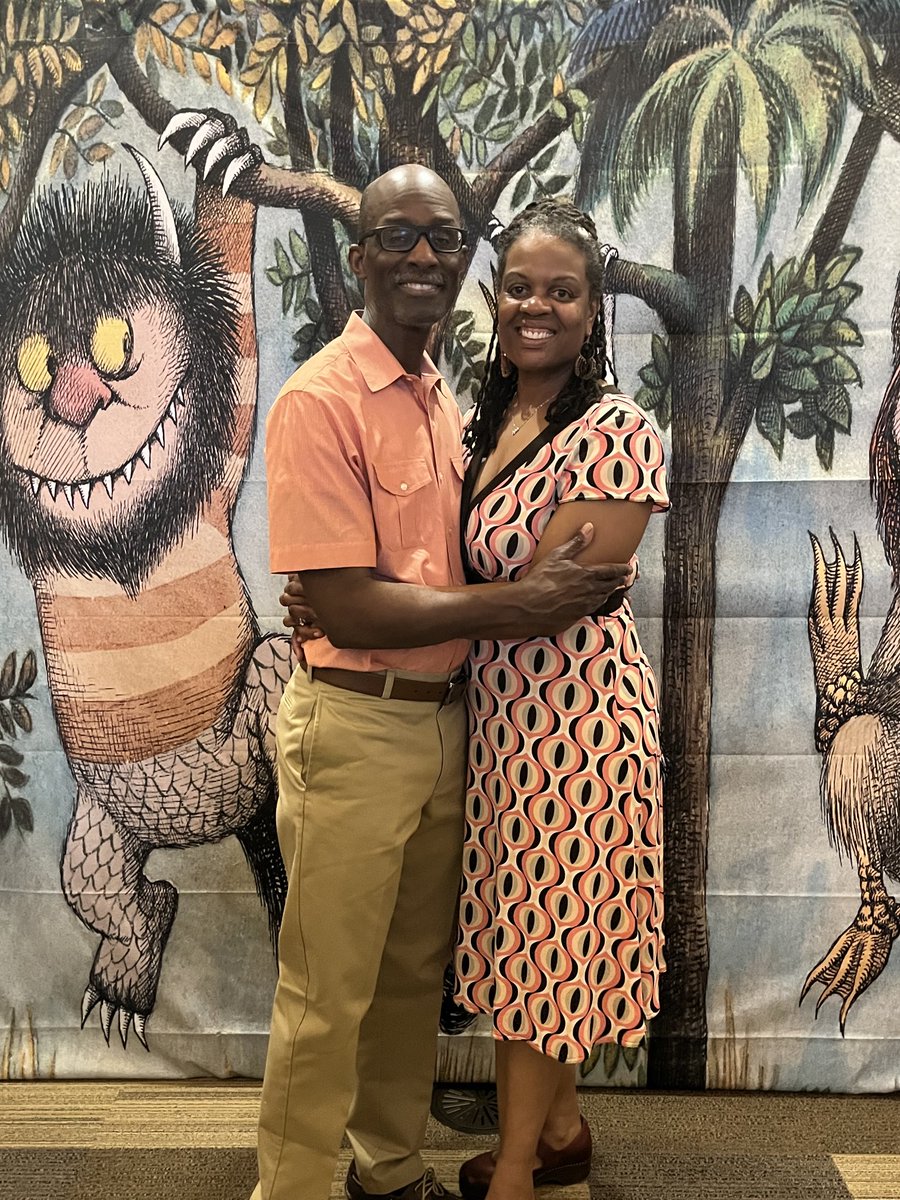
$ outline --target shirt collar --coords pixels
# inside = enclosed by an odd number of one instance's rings
[[[374,331],[365,323],[360,313],[353,311],[341,336],[342,341],[359,369],[368,388],[373,392],[380,391],[409,374]],[[441,375],[428,355],[424,353],[421,365],[420,372],[426,396],[441,382]]]

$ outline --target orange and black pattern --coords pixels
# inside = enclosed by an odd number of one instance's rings
[[[556,637],[476,643],[471,654],[469,774],[459,940],[456,953],[457,999],[469,1010],[490,1014],[497,1039],[526,1041],[561,1062],[583,1061],[597,1042],[640,1043],[648,1019],[658,1011],[659,976],[663,970],[660,757],[656,684],[626,600],[611,616],[587,617]],[[470,570],[481,580],[514,580],[529,567],[540,537],[559,503],[571,499],[628,499],[668,507],[660,437],[633,403],[619,396],[604,399],[564,430],[538,438],[472,500],[465,531]]]

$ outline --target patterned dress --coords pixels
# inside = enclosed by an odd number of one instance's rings
[[[584,618],[559,635],[518,641],[479,641],[471,652],[469,773],[459,939],[456,954],[457,1000],[467,1010],[490,1014],[496,1039],[524,1041],[564,1063],[584,1060],[598,1041],[637,1046],[658,1006],[659,978],[663,969],[660,756],[656,684],[626,599],[610,614]],[[608,394],[562,431],[545,430],[473,497],[480,459],[469,464],[462,523],[472,581],[515,580],[527,571],[543,531],[560,502],[578,499],[652,501],[656,512],[668,507],[662,447],[657,433],[631,400]]]

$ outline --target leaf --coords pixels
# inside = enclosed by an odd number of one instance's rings
[[[343,25],[334,25],[328,31],[318,44],[318,50],[320,54],[327,57],[335,52],[343,43],[345,39],[345,31]]]
[[[457,107],[460,112],[466,111],[474,107],[481,102],[486,92],[489,82],[485,79],[480,79],[465,89],[458,102]]]
[[[768,291],[760,295],[756,308],[753,325],[753,331],[756,341],[762,343],[773,328],[773,319],[774,315],[771,295]]]
[[[745,331],[749,331],[753,325],[754,311],[754,304],[749,292],[744,285],[739,285],[735,296],[733,310],[736,323]]]
[[[786,425],[793,436],[801,440],[806,440],[812,437],[816,431],[816,426],[810,417],[805,413],[799,410],[786,413]]]
[[[295,286],[293,277],[286,278],[282,286],[282,312],[285,316],[290,309],[294,298],[294,290]]]
[[[858,327],[854,322],[844,319],[840,319],[832,322],[827,331],[827,337],[830,342],[841,345],[863,346],[863,339]]]
[[[192,62],[195,72],[203,79],[208,82],[211,81],[212,74],[210,65],[205,55],[198,51],[192,52]],[[263,64],[263,70],[267,70],[266,64]],[[245,79],[244,82],[250,82]]]
[[[653,363],[650,363],[641,368],[638,373],[639,377],[645,385],[651,388],[661,390],[665,388],[665,382],[659,375]]]
[[[0,767],[0,774],[5,781],[12,787],[20,789],[26,785],[29,780],[29,776],[16,767],[10,766]]]
[[[272,101],[272,81],[270,72],[266,71],[262,77],[255,91],[253,109],[256,120],[261,122],[270,109]]]
[[[462,47],[464,52],[471,62],[475,62],[477,54],[477,49],[475,29],[473,23],[469,22],[464,26],[462,37]]]
[[[12,812],[10,800],[4,795],[0,800],[0,839],[5,838],[10,831],[12,818]]]
[[[174,29],[172,36],[182,41],[189,40],[195,36],[200,24],[200,14],[195,12],[189,14],[182,19]]]
[[[124,112],[124,107],[119,100],[106,100],[101,103],[100,107],[102,112],[109,118],[114,120],[123,116]]]
[[[651,411],[656,408],[661,397],[661,390],[646,386],[641,386],[635,394],[634,400],[640,407],[646,411]]]
[[[757,428],[763,437],[771,444],[780,460],[783,454],[785,427],[785,418],[783,406],[773,397],[765,395],[757,407],[756,418]]]
[[[551,177],[545,181],[543,185],[546,191],[552,195],[557,194],[571,185],[571,177],[566,175],[558,174]]]
[[[16,727],[5,705],[0,703],[0,727],[5,734],[11,738],[17,737]]]
[[[816,372],[809,367],[800,367],[779,373],[779,383],[790,390],[800,392],[816,392],[820,385]]]
[[[95,114],[85,119],[80,125],[76,135],[78,141],[83,143],[89,140],[99,132],[104,127],[105,122],[103,117]]]
[[[6,699],[13,694],[16,679],[17,667],[17,663],[16,652],[14,651],[8,654],[0,671],[0,699]]]
[[[856,364],[846,355],[838,351],[833,357],[822,363],[821,370],[823,378],[834,380],[838,382],[861,384],[862,380]]]
[[[651,339],[651,352],[654,365],[662,383],[668,385],[671,374],[671,364],[668,344],[658,333],[654,332]]]
[[[90,95],[90,103],[93,105],[98,105],[104,93],[107,81],[107,76],[104,70],[97,75],[92,85]]]
[[[89,147],[85,152],[85,157],[91,164],[104,161],[113,155],[114,151],[110,146],[104,143],[97,143]]]
[[[291,230],[289,236],[289,243],[291,254],[295,262],[300,268],[305,270],[309,264],[309,257],[306,245],[296,230]]]
[[[231,95],[233,91],[233,87],[231,79],[227,70],[223,62],[217,59],[215,63],[215,68],[217,81],[224,94]]]
[[[834,442],[834,428],[830,426],[825,430],[817,434],[815,443],[817,455],[822,466],[826,470],[830,470],[833,462]]]
[[[817,398],[818,411],[845,434],[849,434],[851,430],[852,406],[847,390],[841,386],[834,386],[822,390]]]
[[[51,177],[56,173],[62,161],[63,155],[68,144],[68,139],[61,133],[55,141],[49,164],[48,172]]]
[[[280,287],[284,281],[283,280],[277,267],[266,268],[266,276],[272,284]]]
[[[151,15],[152,20],[161,25],[166,23],[180,11],[180,4],[174,0],[170,0],[158,7]]]
[[[511,206],[513,210],[517,210],[524,202],[531,188],[532,179],[529,173],[526,169],[522,174],[517,182],[512,195]]]
[[[775,361],[777,346],[776,341],[771,341],[756,354],[751,365],[751,377],[758,382],[764,381],[770,374]]]
[[[843,282],[846,276],[859,259],[861,253],[859,249],[854,248],[838,255],[830,261],[821,277],[820,285],[823,290],[836,287]]]
[[[789,293],[793,279],[798,267],[796,259],[792,258],[782,264],[775,276],[772,288],[773,304],[777,310]]]
[[[556,154],[558,147],[558,139],[552,143],[550,147],[543,151],[531,165],[531,169],[536,173],[541,173],[549,168]]]
[[[10,800],[13,816],[20,832],[33,832],[34,826],[32,809],[29,803],[25,798],[13,796]]]
[[[17,766],[23,763],[24,757],[18,750],[4,742],[0,742],[0,764],[8,766]]]
[[[791,321],[794,316],[801,297],[800,292],[795,292],[788,296],[778,308],[775,317],[775,324],[776,328],[781,329],[785,328]]]
[[[820,292],[814,291],[803,296],[799,301],[793,315],[793,319],[797,321],[801,321],[813,314],[819,306],[822,296]]]
[[[482,134],[488,129],[495,115],[500,99],[500,92],[487,97],[476,115],[473,126],[475,133]]]

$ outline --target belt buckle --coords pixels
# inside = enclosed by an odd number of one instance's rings
[[[439,707],[444,707],[453,703],[464,691],[466,682],[466,676],[459,674],[449,680],[443,697]]]

